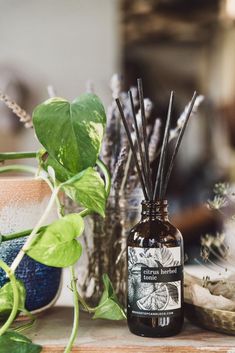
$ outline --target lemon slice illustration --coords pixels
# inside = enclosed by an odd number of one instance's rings
[[[144,310],[153,311],[160,310],[164,310],[166,307],[169,301],[169,294],[167,286],[164,284],[160,283],[158,284],[157,284],[154,291],[150,294],[146,295],[137,301],[137,305],[140,309]]]

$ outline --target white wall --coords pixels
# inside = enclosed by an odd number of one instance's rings
[[[84,91],[86,80],[90,78],[95,82],[98,94],[107,104],[109,91],[108,84],[111,74],[119,68],[118,7],[118,0],[6,0],[0,0],[0,66],[7,65],[16,69],[39,95],[39,100],[47,97],[46,87],[48,83],[55,86],[58,94],[67,98],[71,99]]]

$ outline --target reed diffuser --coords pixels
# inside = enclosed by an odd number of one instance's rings
[[[134,139],[122,106],[118,97],[116,101],[127,136],[143,192],[142,210],[140,222],[131,229],[127,242],[128,280],[127,313],[128,326],[131,332],[140,336],[155,337],[171,336],[178,333],[182,328],[184,316],[183,307],[183,239],[180,231],[169,222],[167,208],[168,204],[165,195],[178,150],[197,96],[195,92],[188,106],[184,122],[175,143],[174,149],[170,159],[169,165],[167,165],[167,157],[174,95],[171,91],[165,128],[156,178],[153,184],[149,158],[149,149],[146,128],[146,122],[143,93],[142,80],[137,79],[141,116],[141,123],[137,122],[133,101],[132,92],[128,91],[133,120]]]

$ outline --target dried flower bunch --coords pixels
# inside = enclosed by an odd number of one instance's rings
[[[222,310],[235,311],[235,264],[234,257],[226,243],[226,237],[224,233],[216,233],[216,235],[207,234],[201,238],[201,259],[195,259],[198,264],[203,267],[206,273],[213,271],[218,279],[212,281],[210,277],[207,273],[201,281],[188,275],[186,277],[185,292],[187,300],[195,305],[211,309],[218,309]],[[208,208],[213,211],[221,214],[226,218],[226,208],[234,208],[234,192],[228,183],[217,183],[214,187],[214,195],[212,199],[207,201]],[[234,216],[232,216],[230,220],[234,220]]]
[[[148,145],[148,154],[149,162],[152,163],[159,155],[161,151],[159,147],[162,131],[162,123],[160,118],[156,118],[153,127],[150,123],[150,119],[153,111],[153,102],[148,98],[143,97],[142,112],[141,111],[141,100],[139,96],[137,87],[131,87],[129,92],[123,91],[123,77],[115,73],[111,79],[111,86],[113,101],[108,110],[107,119],[107,129],[102,152],[102,156],[112,175],[112,185],[116,185],[116,178],[123,178],[118,183],[122,188],[116,189],[119,194],[125,194],[129,195],[139,184],[138,174],[136,168],[125,131],[124,127],[120,122],[120,112],[114,100],[118,98],[128,125],[135,149],[140,147],[135,131],[141,130],[142,120],[143,113],[144,115],[146,127],[146,139],[141,141],[144,151]],[[169,129],[168,143],[178,138],[187,118],[190,103],[185,107],[174,128]],[[198,109],[204,98],[202,95],[198,95],[195,99],[195,101],[190,115],[196,115]],[[134,127],[133,117],[137,119]],[[122,164],[117,163],[121,158]],[[132,104],[129,99],[131,94]]]

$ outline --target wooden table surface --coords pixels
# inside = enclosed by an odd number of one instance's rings
[[[171,353],[175,352],[180,353],[202,353],[206,352],[235,353],[235,337],[204,330],[192,325],[187,321],[183,330],[179,335],[173,337],[157,339],[158,338],[142,338],[129,333],[127,326],[125,322],[114,322],[102,320],[91,320],[89,316],[85,313],[81,313],[79,333],[73,352],[86,353],[146,353]],[[66,307],[55,307],[38,317],[37,321],[33,329],[24,332],[34,342],[40,344],[44,347],[43,353],[62,353],[68,339],[70,333],[72,320],[72,308]]]

